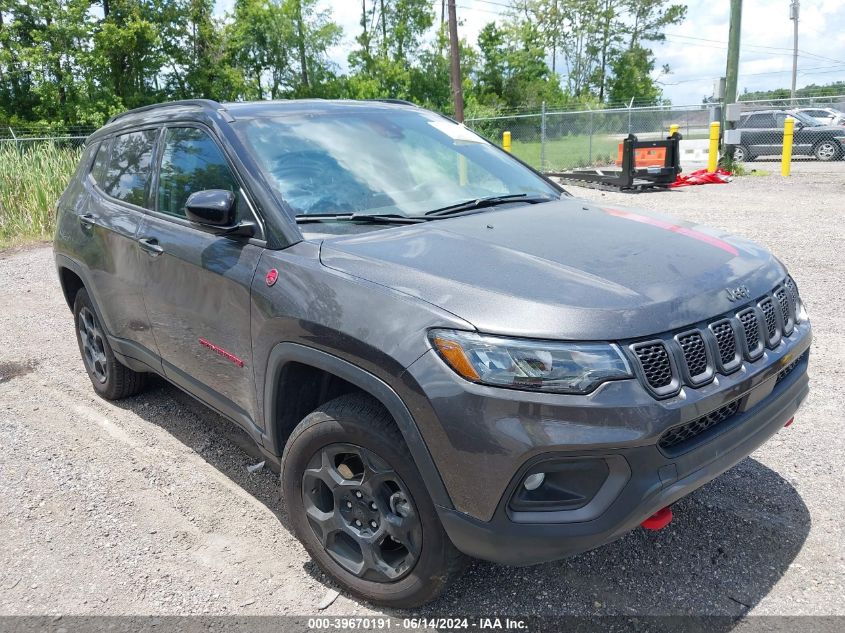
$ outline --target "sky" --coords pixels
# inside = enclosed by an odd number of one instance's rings
[[[656,56],[656,78],[664,63],[670,66],[671,74],[659,76],[665,97],[676,105],[699,104],[703,97],[712,95],[715,81],[725,74],[729,20],[729,0],[687,0],[687,19],[681,24],[667,29],[667,41],[650,45]],[[793,24],[789,17],[789,0],[744,0],[743,7],[738,91],[789,88],[791,80],[793,33]],[[801,0],[799,31],[798,87],[845,80],[845,13],[842,0]],[[509,0],[456,0],[460,36],[475,45],[478,33],[488,21],[501,21]],[[344,30],[343,40],[330,51],[330,57],[343,72],[347,69],[347,55],[355,46],[354,38],[359,31],[360,0],[321,0],[321,7],[331,10],[333,18]],[[220,15],[230,9],[234,0],[218,0],[217,11]],[[431,0],[439,24],[441,0]]]

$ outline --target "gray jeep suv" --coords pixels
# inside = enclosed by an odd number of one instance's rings
[[[59,201],[55,259],[87,372],[96,392],[109,400],[138,394],[149,374],[158,374],[244,428],[280,472],[289,524],[316,562],[350,592],[382,605],[413,607],[437,597],[469,555],[514,566],[553,560],[606,544],[640,525],[659,526],[671,515],[668,506],[737,463],[790,421],[808,392],[807,364],[812,332],[794,281],[776,257],[752,242],[701,226],[576,199],[517,160],[446,117],[404,103],[304,101],[224,104],[200,100],[145,107],[116,117],[89,138],[76,175]]]

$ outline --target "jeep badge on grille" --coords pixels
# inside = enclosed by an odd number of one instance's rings
[[[735,302],[741,299],[746,298],[750,298],[750,292],[748,288],[744,285],[739,286],[734,288],[726,288],[728,298],[731,302]]]

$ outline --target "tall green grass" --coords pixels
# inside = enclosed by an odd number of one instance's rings
[[[0,248],[51,237],[55,226],[55,203],[71,178],[80,158],[81,149],[62,147],[50,142],[38,143],[28,147],[5,142],[0,145]]]

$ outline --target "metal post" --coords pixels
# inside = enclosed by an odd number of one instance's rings
[[[794,129],[794,124],[795,120],[791,117],[787,116],[784,123],[784,139],[782,149],[781,171],[781,175],[785,177],[790,176]]]
[[[503,133],[502,148],[509,153],[513,152],[512,151],[511,136],[511,131],[504,131]]]
[[[669,137],[672,137],[674,134],[679,132],[680,125],[676,124],[671,124],[669,128]]]
[[[634,100],[634,98],[632,97],[628,107],[628,134],[632,134],[632,108]]]
[[[540,140],[541,144],[540,151],[540,171],[543,172],[545,168],[546,160],[545,148],[546,142],[546,103],[544,100],[541,105],[541,121]]]
[[[591,165],[593,164],[592,157],[593,133],[593,112],[591,108],[589,114],[589,119],[590,123],[589,128],[589,151],[588,164]]]

